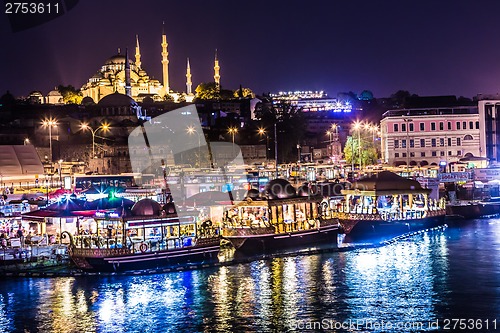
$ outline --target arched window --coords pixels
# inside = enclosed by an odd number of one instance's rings
[[[473,140],[473,136],[471,135],[465,135],[463,140],[465,141],[468,140]]]

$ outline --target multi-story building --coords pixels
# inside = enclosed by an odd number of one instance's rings
[[[484,138],[481,134],[481,123],[477,106],[452,106],[454,107],[423,108],[392,110],[385,112],[380,124],[381,134],[382,161],[390,165],[447,165],[456,162],[465,157],[485,157],[484,142]]]
[[[481,149],[485,152],[486,156],[491,161],[500,162],[500,95],[478,95],[478,108],[480,120],[480,127],[482,130],[484,139],[481,143]]]

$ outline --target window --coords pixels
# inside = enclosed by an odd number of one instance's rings
[[[473,140],[473,139],[472,135],[466,135],[463,139],[464,141],[469,140]]]
[[[402,153],[402,157],[407,157],[407,154],[406,153]]]
[[[448,156],[451,156],[452,155],[452,151],[448,151]]]
[[[448,143],[447,141],[448,146],[452,146],[452,139],[450,138],[447,139]]]
[[[399,140],[394,140],[394,148],[399,148]]]
[[[439,127],[441,131],[444,130],[444,124],[445,123],[441,122],[439,123]]]
[[[394,132],[398,132],[399,131],[398,127],[399,128],[398,124],[394,124],[393,126],[394,130]]]
[[[410,152],[410,157],[415,157],[415,152]]]
[[[401,146],[402,148],[406,148],[406,140],[401,140]]]
[[[420,155],[421,157],[425,157],[425,152],[421,152]]]
[[[461,139],[459,138],[457,138],[457,146],[461,146]]]
[[[452,123],[448,121],[448,123],[446,124],[448,124],[447,128],[448,130],[452,130]]]
[[[436,151],[432,151],[432,156],[435,157],[437,156]]]
[[[410,148],[414,148],[414,139],[410,139],[409,144],[410,144]]]
[[[470,130],[474,129],[474,125],[472,121],[470,121],[469,124],[469,129],[472,129]]]
[[[439,140],[440,144],[440,146],[444,146],[445,145],[445,141],[444,138],[440,138]]]
[[[465,130],[467,129],[467,124],[464,120],[462,123],[462,129]]]
[[[409,131],[414,131],[414,124],[413,123],[409,123]]]
[[[431,122],[431,130],[434,131],[436,130],[436,124],[433,122]]]
[[[425,139],[420,139],[420,147],[425,147]]]
[[[479,130],[479,121],[476,121],[475,125],[477,130],[478,128]]]
[[[433,138],[431,140],[431,145],[432,147],[436,147],[436,140],[437,139]]]
[[[424,123],[420,123],[420,131],[425,131],[425,124]]]
[[[406,132],[406,123],[402,123],[404,124],[401,124],[401,130],[402,132]]]
[[[444,151],[440,151],[440,156],[445,156],[445,152]]]
[[[459,130],[461,129],[460,122],[456,122],[456,129]]]
[[[462,151],[460,150],[457,151],[457,156],[461,156],[462,155]]]
[[[395,153],[395,158],[399,158],[399,153]]]

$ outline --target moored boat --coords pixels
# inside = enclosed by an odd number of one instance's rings
[[[353,183],[350,188],[342,191],[344,198],[335,205],[329,205],[329,209],[333,210],[333,216],[337,217],[344,233],[354,238],[362,238],[377,235],[382,236],[400,234],[435,227],[444,224],[444,218],[446,213],[444,200],[435,200],[429,197],[431,190],[423,188],[417,181],[401,177],[394,173],[388,171],[384,171]]]
[[[163,207],[158,203],[150,199],[143,199],[136,203],[129,212],[96,212],[95,225],[89,234],[81,234],[74,236],[66,232],[70,239],[69,252],[70,258],[76,266],[84,270],[109,272],[120,271],[134,271],[175,267],[217,261],[217,257],[220,247],[220,239],[218,229],[213,227],[209,221],[198,222],[194,215],[176,214],[174,203],[168,203]]]
[[[500,202],[495,200],[455,200],[455,201],[446,205],[446,211],[448,216],[456,216],[460,217],[464,219],[473,219],[491,216],[500,214]]]
[[[257,190],[250,190],[246,200],[235,202],[234,206],[226,210],[223,222],[222,237],[231,242],[235,249],[247,254],[265,253],[288,248],[326,243],[336,246],[339,226],[337,220],[322,213],[320,204],[322,199],[322,195],[316,195],[306,187],[299,188],[297,194],[291,184],[281,178],[270,182],[264,191],[264,195],[260,195]]]

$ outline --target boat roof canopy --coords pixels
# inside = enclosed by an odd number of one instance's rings
[[[342,191],[345,194],[365,194],[386,195],[391,194],[414,193],[428,193],[432,191],[429,189],[424,189],[418,181],[402,177],[392,172],[387,171],[383,171],[365,178],[361,179],[351,184],[350,189]]]

